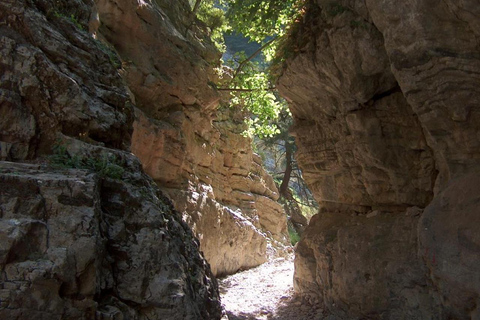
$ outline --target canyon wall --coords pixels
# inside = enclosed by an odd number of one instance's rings
[[[251,140],[241,135],[245,128],[243,111],[220,105],[220,96],[213,86],[220,80],[214,69],[219,67],[220,54],[201,28],[205,28],[199,20],[193,25],[193,17],[189,16],[188,1],[162,1],[139,3],[128,1],[98,0],[97,5],[100,22],[100,34],[114,46],[124,61],[123,74],[136,105],[132,151],[141,161],[145,170],[168,195],[200,240],[200,247],[210,264],[215,276],[233,273],[242,268],[254,267],[266,261],[268,248],[270,253],[287,244],[286,216],[283,209],[277,202],[279,195],[273,180],[263,168],[260,159],[252,152]]]
[[[320,213],[312,219],[297,249],[295,279],[295,289],[344,318],[399,319],[477,319],[480,315],[480,240],[478,236],[479,221],[480,117],[480,8],[477,1],[407,1],[350,0],[338,1],[308,1],[306,13],[294,26],[284,48],[286,61],[277,87],[288,101],[295,121],[292,131],[298,143],[297,158],[306,180],[321,208]]]
[[[135,109],[124,81],[119,72],[122,63],[110,45],[91,37],[99,23],[95,2],[88,0],[59,1],[41,0],[31,1],[1,0],[0,5],[0,224],[0,319],[220,319],[222,313],[216,280],[201,252],[197,238],[153,180],[143,172],[141,161],[130,153]]]
[[[251,148],[251,141],[243,136],[245,114],[220,104],[220,96],[212,84],[219,80],[215,72],[220,56],[208,37],[208,29],[191,15],[188,1],[0,0],[0,269],[0,317],[20,319],[220,319],[222,313],[215,276],[259,265],[286,244],[286,215],[277,201],[278,191]]]

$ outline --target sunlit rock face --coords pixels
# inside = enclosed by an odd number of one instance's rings
[[[184,214],[184,220],[190,225],[200,241],[201,248],[216,275],[231,274],[242,268],[254,267],[266,261],[268,242],[286,243],[286,217],[282,207],[277,203],[278,193],[272,178],[263,169],[260,158],[253,154],[249,140],[240,134],[245,128],[243,122],[235,123],[230,119],[234,112],[228,109],[218,112],[214,122],[202,120],[201,111],[196,108],[184,108],[182,112],[176,114],[174,120],[155,121],[137,109],[132,151],[143,160],[144,168],[157,182],[173,201],[177,209]],[[203,137],[199,136],[203,124],[210,131],[205,131]]]
[[[124,62],[123,75],[136,103],[134,130],[132,141],[132,152],[140,158],[146,171],[168,195],[200,240],[200,245],[215,275],[231,274],[242,268],[249,268],[266,262],[269,244],[281,246],[287,242],[286,216],[282,207],[277,203],[278,191],[272,179],[264,170],[258,157],[253,153],[250,140],[242,135],[245,128],[241,111],[219,106],[220,96],[211,84],[218,80],[214,70],[219,64],[220,54],[199,27],[188,18],[188,1],[147,1],[143,2],[100,0],[96,3],[101,23],[99,31],[118,51]]]
[[[125,85],[114,63],[116,56],[102,43],[94,39],[88,31],[89,21],[96,26],[94,1],[2,0],[0,6],[0,149],[0,319],[219,319],[222,313],[216,281],[199,248],[198,240],[168,199],[143,171],[140,161],[129,152],[133,125],[133,108]],[[87,170],[72,169],[72,164],[86,158],[100,166],[107,157],[116,161],[122,170],[118,176],[104,175]],[[73,160],[70,164],[64,162],[48,164],[46,156],[55,147],[64,147],[56,156]]]
[[[292,131],[296,136],[298,147],[297,158],[306,180],[322,208],[321,213],[312,220],[297,250],[295,285],[297,291],[311,296],[332,311],[347,317],[369,317],[381,319],[468,319],[477,317],[480,310],[478,276],[480,269],[477,263],[479,239],[475,236],[479,223],[473,204],[479,196],[477,173],[480,167],[479,139],[480,67],[480,9],[475,1],[451,1],[435,2],[419,0],[402,3],[395,1],[352,1],[310,1],[305,15],[296,25],[286,48],[290,53],[278,84],[281,93],[289,102],[295,121]]]

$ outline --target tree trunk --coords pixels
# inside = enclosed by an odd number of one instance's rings
[[[284,200],[284,208],[287,214],[292,225],[299,235],[301,235],[308,223],[308,221],[303,215],[300,207],[296,200],[295,200],[291,191],[289,188],[289,184],[291,177],[293,169],[293,158],[294,146],[292,142],[288,141],[288,136],[285,140],[285,151],[286,167],[282,181],[279,190],[280,195]]]
[[[190,14],[189,20],[190,20],[188,25],[185,31],[185,37],[188,33],[188,32],[193,25],[196,17],[196,15],[202,1],[203,0],[196,0],[196,1],[193,8],[191,13]]]
[[[196,14],[200,6],[202,0],[196,0],[194,7],[192,11],[192,15],[195,16],[196,16]]]
[[[292,200],[292,196],[290,192],[289,191],[289,183],[291,176],[291,175],[293,168],[292,161],[293,163],[293,145],[289,142],[287,137],[285,141],[285,147],[286,151],[285,155],[286,161],[286,167],[282,182],[279,188],[279,192],[281,196],[285,198],[287,200]]]

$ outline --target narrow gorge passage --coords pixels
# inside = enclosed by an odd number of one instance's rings
[[[219,286],[222,302],[227,313],[229,320],[250,320],[254,319],[263,320],[269,319],[284,320],[293,320],[297,319],[308,320],[316,320],[325,319],[334,320],[333,318],[325,317],[322,310],[316,308],[303,299],[295,295],[293,289],[294,257],[291,255],[285,258],[278,258],[268,262],[258,267],[219,279]]]

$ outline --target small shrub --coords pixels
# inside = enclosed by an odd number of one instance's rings
[[[288,227],[288,232],[290,240],[290,241],[293,246],[300,241],[300,236],[297,231],[293,228],[289,222]]]
[[[52,148],[53,153],[49,158],[49,164],[55,168],[63,168],[86,169],[96,173],[101,177],[108,177],[114,179],[119,179],[122,177],[125,170],[123,167],[121,162],[113,155],[103,155],[99,158],[83,158],[76,155],[70,155],[64,145],[57,143]]]
[[[85,31],[84,27],[81,24],[76,17],[72,14],[69,18],[70,22],[71,22],[79,29]]]
[[[89,158],[83,161],[84,163],[84,168],[91,170],[103,177],[109,177],[115,179],[120,179],[124,173],[124,169],[118,162],[115,156],[111,156],[103,155],[100,159],[96,158]]]
[[[99,49],[101,50],[108,55],[110,62],[116,69],[120,69],[122,65],[121,61],[118,56],[116,52],[111,47],[99,40],[96,41],[96,42]]]
[[[77,17],[73,14],[72,14],[69,16],[66,15],[58,11],[54,11],[53,14],[56,18],[60,18],[69,20],[72,24],[74,24],[76,28],[80,30],[85,31],[85,29],[81,23],[79,22]]]
[[[53,154],[49,157],[49,161],[50,165],[56,168],[79,168],[81,165],[81,161],[79,157],[75,155],[71,157],[65,146],[57,143],[52,147]]]

